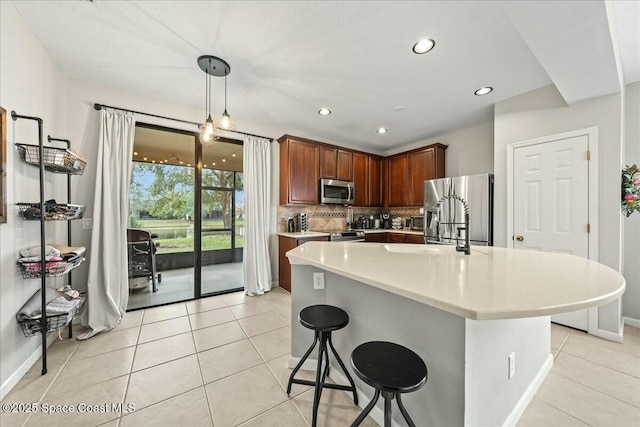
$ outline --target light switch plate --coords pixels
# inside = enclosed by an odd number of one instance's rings
[[[92,219],[90,218],[83,218],[82,221],[82,228],[85,229],[92,229]]]

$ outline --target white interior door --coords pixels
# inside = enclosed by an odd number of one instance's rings
[[[587,156],[589,139],[587,135],[581,135],[513,149],[513,222],[514,248],[572,254],[589,258],[589,168]],[[583,330],[588,331],[588,313],[586,309],[576,312],[552,316],[551,321]]]

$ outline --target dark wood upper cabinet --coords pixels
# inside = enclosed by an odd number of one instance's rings
[[[317,143],[285,135],[278,140],[280,144],[280,205],[302,204],[307,205],[317,205],[319,202],[319,175],[320,147]]]
[[[334,148],[322,146],[320,148],[320,178],[337,179],[337,154],[338,150]]]
[[[320,178],[335,179],[345,181],[353,181],[352,157],[352,153],[348,151],[342,150],[329,146],[320,146]]]
[[[408,196],[407,205],[412,206],[422,206],[424,199],[424,181],[437,178],[441,178],[445,176],[445,160],[444,151],[446,147],[440,144],[435,144],[425,148],[413,151],[408,154]]]
[[[408,156],[405,154],[404,154],[386,158],[387,175],[387,204],[391,207],[401,207],[407,205],[407,200]]]
[[[369,192],[368,206],[383,206],[383,165],[384,161],[383,158],[372,156],[368,156],[368,171],[369,179],[368,186]]]
[[[353,155],[353,178],[355,195],[354,202],[354,206],[369,206],[369,196],[368,194],[369,190],[368,186],[369,175],[368,171],[369,161],[369,156],[365,154],[354,152]]]
[[[280,205],[317,205],[319,201],[319,178],[335,179],[354,182],[355,191],[354,206],[390,207],[423,206],[423,181],[445,176],[445,145],[434,144],[385,158],[284,134],[279,140],[280,146]]]
[[[353,181],[353,162],[352,158],[354,153],[348,151],[342,150],[337,150],[337,172],[336,176],[338,180],[347,181]]]

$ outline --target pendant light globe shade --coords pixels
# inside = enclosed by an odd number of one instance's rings
[[[215,130],[215,125],[210,115],[209,115],[205,123],[200,126],[200,138],[201,142],[206,143],[210,142],[219,138],[214,134]]]
[[[232,122],[231,118],[226,109],[225,110],[220,121],[220,126],[222,129],[229,130],[235,130],[235,124]]]

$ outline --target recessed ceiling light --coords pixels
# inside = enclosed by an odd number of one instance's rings
[[[478,96],[482,96],[488,94],[493,91],[493,88],[491,87],[481,87],[474,92],[474,94]]]
[[[414,53],[419,54],[423,54],[428,52],[433,49],[435,45],[435,41],[432,39],[426,38],[428,39],[424,39],[420,40],[416,43],[414,45],[412,49]]]
[[[326,116],[331,114],[331,110],[330,110],[326,108],[323,108],[318,111],[318,113],[319,115]]]
[[[137,156],[138,155],[137,151],[133,151],[135,152],[133,154]]]
[[[143,157],[143,161],[147,161],[147,157]]]
[[[379,128],[378,128],[376,132],[379,134],[383,134],[387,133],[388,130],[386,128],[382,127],[381,127]]]

